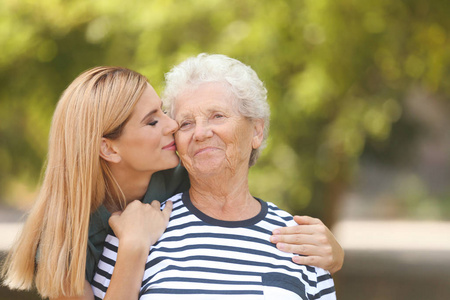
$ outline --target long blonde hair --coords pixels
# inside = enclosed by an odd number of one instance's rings
[[[2,271],[5,285],[13,289],[31,289],[34,282],[39,293],[44,297],[74,296],[84,294],[86,254],[90,214],[107,199],[112,199],[111,195],[120,195],[120,190],[110,172],[107,163],[101,159],[99,154],[102,137],[118,138],[134,107],[141,96],[147,84],[147,79],[140,74],[124,68],[114,67],[97,67],[83,73],[72,82],[62,95],[55,110],[50,131],[47,164],[40,192],[18,239],[10,251]],[[115,198],[116,206],[123,207],[124,201]]]

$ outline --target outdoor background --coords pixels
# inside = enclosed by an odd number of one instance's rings
[[[346,251],[344,268],[334,276],[338,299],[450,299],[450,129],[450,30],[450,4],[444,0],[275,0],[134,1],[104,0],[1,0],[0,6],[0,235],[2,256],[6,252],[20,224],[23,213],[33,202],[47,149],[47,139],[52,114],[61,93],[76,76],[88,68],[100,65],[124,66],[143,73],[160,94],[163,89],[165,72],[186,58],[202,52],[226,54],[251,66],[266,84],[272,113],[269,143],[257,165],[251,169],[250,182],[253,195],[275,203],[293,214],[306,214],[321,218],[332,230]],[[38,299],[33,293],[12,293],[1,287],[0,299]]]

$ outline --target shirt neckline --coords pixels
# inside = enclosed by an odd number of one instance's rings
[[[233,221],[228,221],[216,219],[207,215],[194,206],[190,198],[189,191],[183,192],[182,199],[183,203],[189,211],[193,214],[198,218],[208,224],[216,226],[232,228],[242,227],[246,227],[254,225],[262,220],[266,217],[268,210],[268,206],[266,202],[258,198],[254,197],[261,205],[261,209],[259,213],[255,216],[251,218],[245,220]]]

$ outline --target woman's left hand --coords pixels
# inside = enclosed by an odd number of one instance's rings
[[[342,267],[344,259],[344,251],[328,228],[319,219],[306,216],[294,216],[294,220],[300,225],[280,228],[274,230],[271,238],[271,242],[276,244],[277,248],[281,251],[298,254],[305,256],[294,256],[293,261],[298,264],[314,266],[327,270],[332,274],[340,270]]]

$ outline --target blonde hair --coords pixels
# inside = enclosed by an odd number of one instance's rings
[[[124,68],[114,67],[97,67],[83,73],[72,82],[62,95],[55,110],[50,131],[47,165],[39,195],[25,223],[23,230],[8,256],[2,271],[5,285],[13,289],[31,289],[34,283],[39,293],[44,297],[74,296],[83,294],[84,290],[86,255],[90,214],[106,200],[111,199],[110,205],[124,207],[124,199],[112,200],[112,195],[120,195],[120,191],[105,161],[101,159],[99,154],[102,137],[115,138],[119,137],[122,130],[147,85],[147,79],[140,74]]]

